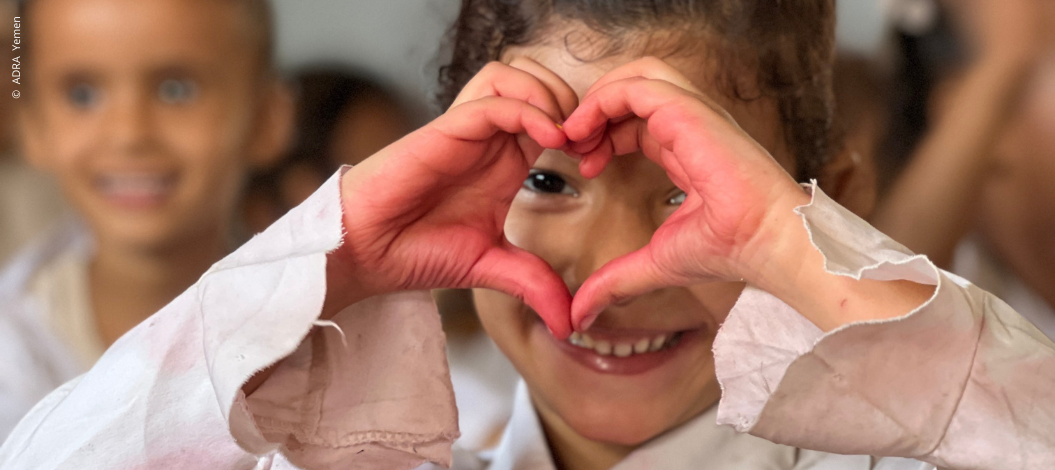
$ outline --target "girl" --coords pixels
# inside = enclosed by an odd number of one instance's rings
[[[448,113],[325,184],[311,199],[208,272],[197,285],[117,343],[91,372],[49,395],[0,449],[0,458],[12,468],[57,468],[88,464],[108,468],[411,468],[426,460],[459,468],[873,468],[872,455],[911,457],[952,468],[1046,468],[1053,457],[1055,348],[1004,304],[966,283],[959,283],[874,230],[812,185],[804,191],[785,168],[805,176],[821,167],[796,160],[799,150],[827,132],[788,131],[818,111],[808,71],[811,55],[789,31],[816,29],[830,47],[830,1],[750,4],[594,2],[500,4],[502,11],[467,4],[458,31],[476,14],[500,23],[482,27],[497,59],[464,84]],[[482,323],[526,379],[505,438],[491,458],[449,452],[456,421],[437,318],[424,288],[469,287],[499,290],[509,296],[477,292]],[[720,92],[714,71],[732,71],[739,91],[758,90],[757,100],[742,102]],[[928,468],[925,463],[882,458],[875,468]],[[714,426],[715,419],[773,443]],[[588,60],[575,45],[605,52]],[[806,80],[774,95],[796,75]],[[673,50],[666,62],[644,56]],[[721,53],[755,47],[758,55]]]

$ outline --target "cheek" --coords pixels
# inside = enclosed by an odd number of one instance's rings
[[[208,102],[186,109],[166,109],[158,113],[157,124],[158,139],[165,152],[179,160],[189,193],[193,194],[195,199],[207,201],[219,197],[224,199],[225,204],[209,204],[216,206],[227,206],[226,202],[237,194],[243,175],[247,152],[251,142],[251,121],[244,108],[221,102]]]
[[[568,212],[542,213],[527,209],[525,204],[514,203],[508,214],[505,225],[505,235],[512,244],[538,256],[558,270],[573,258],[581,245],[582,227],[573,214]]]
[[[530,359],[529,342],[529,335],[534,321],[522,302],[510,296],[495,291],[484,289],[473,289],[473,296],[474,304],[484,330],[500,349],[514,364],[517,368],[522,370],[524,363]]]
[[[102,140],[102,123],[106,120],[103,112],[85,113],[76,113],[52,101],[43,103],[39,114],[31,124],[33,133],[40,143],[38,159],[49,169],[58,173],[82,173],[89,161],[90,154],[99,153]]]

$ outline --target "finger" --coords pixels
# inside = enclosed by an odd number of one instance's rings
[[[611,261],[592,274],[575,294],[571,308],[571,321],[577,331],[586,331],[600,313],[610,305],[640,295],[675,284],[671,278],[658,270],[650,252],[650,247],[646,247]]]
[[[541,64],[527,57],[519,56],[508,63],[512,67],[517,68],[529,73],[544,83],[551,92],[559,104],[563,119],[570,115],[576,109],[579,103],[578,94],[569,86],[565,80]]]
[[[710,107],[699,100],[697,96],[684,89],[665,81],[634,77],[613,82],[596,90],[584,99],[574,113],[564,123],[564,130],[570,140],[581,141],[592,135],[594,131],[609,122],[624,119],[628,116],[635,116],[647,120],[660,110],[669,105],[676,105],[684,116],[667,124],[677,124],[687,118],[696,116],[684,115],[687,107],[693,107],[694,114],[705,115]],[[672,137],[675,133],[665,131],[665,135]]]
[[[624,155],[639,151],[665,169],[672,181],[682,190],[688,190],[690,179],[687,171],[680,160],[676,158],[673,153],[662,148],[649,132],[647,121],[635,117],[616,124],[610,124],[601,144],[590,150],[585,150],[581,155],[580,172],[584,177],[592,178],[600,174],[610,162],[614,155]]]
[[[587,91],[584,96],[588,96],[596,90],[616,81],[637,77],[666,81],[696,94],[704,94],[689,79],[678,70],[669,64],[658,58],[650,56],[638,59],[611,70],[596,81]]]
[[[511,134],[526,134],[541,146],[547,148],[560,148],[566,143],[566,136],[549,114],[531,104],[514,98],[488,97],[462,104],[448,111],[434,122],[435,128],[441,132],[455,139],[481,141],[488,139],[500,132]]]
[[[538,313],[553,335],[559,339],[565,339],[571,334],[572,329],[569,312],[572,299],[566,285],[549,264],[537,256],[504,242],[502,247],[489,250],[474,266],[471,282],[473,286],[498,290],[521,300]]]
[[[498,62],[490,62],[467,83],[452,105],[451,109],[465,103],[488,97],[506,97],[524,101],[542,110],[556,122],[562,122],[566,116],[562,109],[561,103],[547,85],[537,77],[523,70]]]

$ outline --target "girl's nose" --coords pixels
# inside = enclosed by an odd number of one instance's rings
[[[658,226],[648,210],[629,206],[622,201],[616,201],[597,211],[597,216],[589,223],[583,224],[579,242],[579,249],[576,257],[565,273],[565,279],[570,289],[574,293],[590,275],[612,260],[642,248],[648,244]]]

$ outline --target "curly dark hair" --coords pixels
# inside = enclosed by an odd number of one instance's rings
[[[467,82],[488,62],[498,60],[508,47],[539,44],[568,22],[579,22],[607,39],[600,56],[622,52],[637,39],[649,40],[652,32],[671,32],[681,39],[678,48],[691,47],[703,39],[718,59],[724,76],[715,77],[730,96],[740,100],[771,99],[777,104],[786,142],[797,161],[796,176],[800,179],[816,178],[838,146],[838,137],[832,132],[833,100],[832,93],[835,11],[834,0],[462,0],[461,10],[448,35],[451,61],[440,69],[437,101],[446,110]]]

